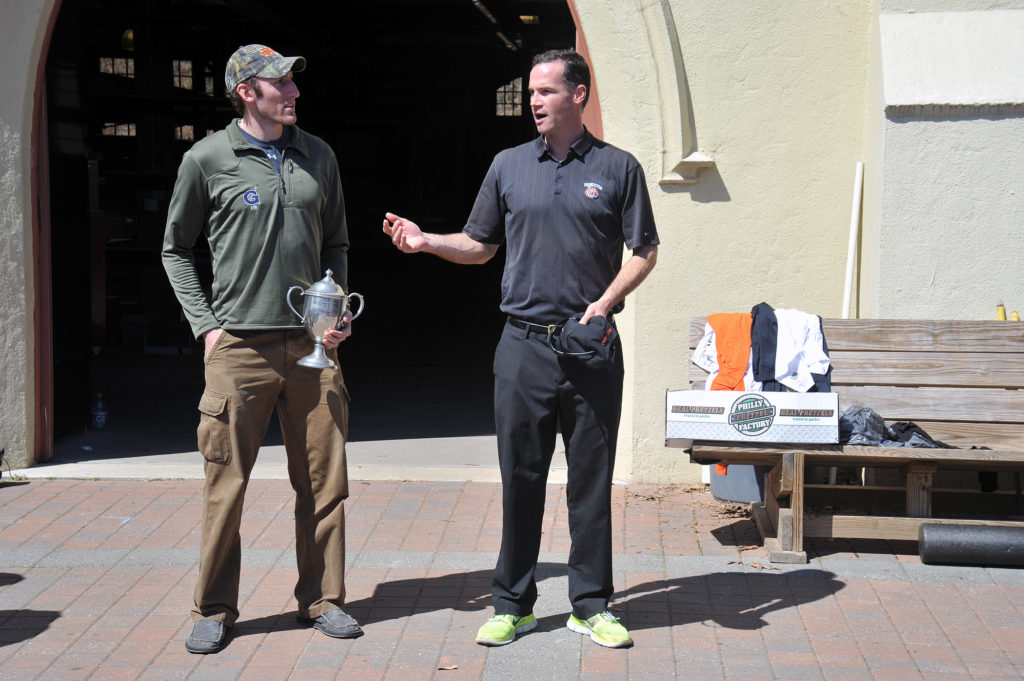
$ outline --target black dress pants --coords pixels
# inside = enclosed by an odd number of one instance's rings
[[[574,615],[583,619],[605,610],[613,591],[612,568],[611,487],[622,394],[623,368],[621,347],[616,348],[614,363],[597,369],[577,358],[557,356],[547,345],[545,333],[521,329],[506,323],[495,354],[495,413],[500,467],[503,486],[503,522],[501,547],[493,578],[492,591],[495,614],[525,615],[532,612],[537,596],[535,573],[540,547],[547,478],[559,426],[565,443],[568,473],[566,490],[571,544],[568,566],[569,597]]]

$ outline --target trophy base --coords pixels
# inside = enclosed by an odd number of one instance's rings
[[[296,364],[306,367],[317,369],[337,369],[339,365],[326,356],[321,346],[317,345],[316,349],[310,354],[298,360]]]

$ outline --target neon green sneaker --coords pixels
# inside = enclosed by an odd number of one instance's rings
[[[477,631],[476,642],[482,645],[493,646],[505,645],[512,642],[517,634],[527,632],[535,628],[537,623],[533,613],[521,617],[509,614],[493,616]]]
[[[571,630],[581,634],[589,634],[591,639],[599,645],[612,648],[629,647],[633,642],[627,629],[619,623],[618,618],[614,616],[608,611],[604,611],[584,620],[578,618],[571,614],[566,626]]]

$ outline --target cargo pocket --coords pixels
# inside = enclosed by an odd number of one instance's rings
[[[199,449],[205,459],[212,463],[225,464],[230,462],[232,453],[229,396],[206,390],[202,396],[198,408],[201,413],[198,431],[198,443]]]
[[[339,370],[331,371],[325,370],[321,372],[321,391],[319,403],[322,405],[331,404],[339,397],[347,405],[352,401],[348,390],[343,378],[342,372]]]

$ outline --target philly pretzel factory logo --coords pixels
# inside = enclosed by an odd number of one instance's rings
[[[776,408],[761,395],[751,394],[744,394],[733,403],[728,416],[728,423],[734,427],[738,432],[746,436],[755,436],[763,433],[770,428],[776,415]]]

